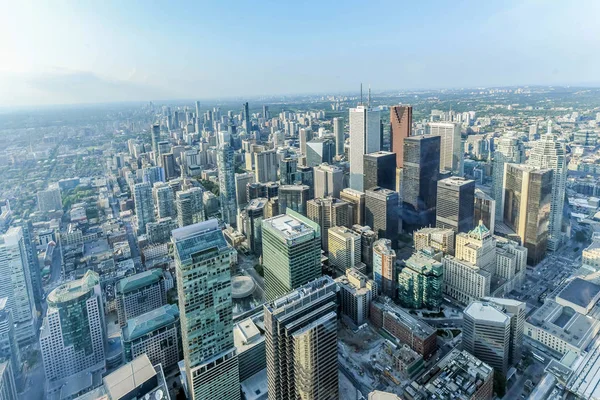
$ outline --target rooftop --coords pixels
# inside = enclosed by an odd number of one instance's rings
[[[262,209],[267,205],[268,199],[264,198],[257,198],[251,200],[246,209],[250,211]]]
[[[241,383],[241,389],[246,400],[266,400],[268,387],[267,382],[267,373],[266,368],[242,382]]]
[[[176,229],[172,231],[172,236],[175,241],[182,240],[196,235],[203,232],[212,231],[218,229],[218,221],[215,219],[211,219],[206,221]]]
[[[117,287],[117,292],[121,293],[125,293],[130,292],[149,285],[159,282],[162,278],[162,269],[153,269],[151,270],[145,271],[122,279],[118,282]]]
[[[48,303],[60,303],[69,301],[86,295],[92,291],[95,286],[100,283],[99,276],[95,271],[88,270],[82,278],[65,283],[59,286],[50,293],[47,299]]]
[[[417,336],[423,339],[427,338],[436,333],[435,330],[425,322],[419,319],[414,317],[410,314],[394,304],[390,302],[386,303],[383,303],[375,301],[374,303],[396,319],[399,322],[406,326]]]
[[[308,224],[306,220],[303,220],[291,214],[284,214],[263,220],[263,227],[269,228],[280,236],[283,240],[293,240],[308,236],[313,237],[316,231]]]
[[[328,230],[328,234],[330,235],[332,234],[340,236],[345,239],[348,238],[353,238],[360,237],[360,234],[346,227],[342,226],[334,226],[336,227],[332,227]]]
[[[456,176],[451,176],[451,177],[444,179],[438,181],[438,184],[442,184],[448,186],[454,186],[459,187],[470,184],[474,184],[474,180],[469,180],[462,177]]]
[[[157,374],[155,369],[152,365],[147,355],[143,354],[118,369],[112,373],[104,377],[104,386],[111,399],[119,399],[130,393],[143,384],[151,379],[155,378]]]
[[[424,273],[433,272],[434,269],[439,271],[439,273],[442,273],[443,264],[435,259],[420,251],[413,254],[406,260],[404,262],[407,267],[420,273]]]
[[[597,302],[600,295],[600,286],[592,282],[584,280],[580,278],[574,278],[557,296],[557,301],[560,301],[559,298],[588,310]]]
[[[232,294],[232,298],[237,299],[244,298],[250,296],[254,292],[255,288],[255,284],[253,279],[249,276],[233,276],[231,279]]]
[[[130,341],[138,338],[161,327],[174,323],[179,319],[179,310],[176,304],[163,306],[134,318],[129,319],[126,324],[122,329],[122,336],[124,341]]]
[[[469,315],[474,319],[479,320],[483,320],[495,323],[504,324],[508,324],[510,318],[497,307],[490,303],[478,302],[479,301],[471,303],[464,311],[464,314]]]
[[[234,343],[238,353],[239,354],[263,342],[264,342],[264,336],[252,317],[249,317],[235,324],[233,329]],[[255,317],[260,319],[263,314],[259,317]]]

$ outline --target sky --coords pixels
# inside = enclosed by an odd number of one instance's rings
[[[600,0],[412,1],[326,1],[162,1],[122,1],[0,0],[0,106],[89,103],[181,99],[207,99],[312,93],[336,93],[358,91],[360,82],[372,87],[373,91],[526,85],[600,85]]]

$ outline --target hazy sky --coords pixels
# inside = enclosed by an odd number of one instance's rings
[[[359,82],[370,83],[374,91],[398,89],[491,86],[526,84],[600,84],[600,0],[450,1],[261,1],[113,1],[4,1],[0,15],[0,106],[140,100],[183,99],[347,91],[358,89]]]

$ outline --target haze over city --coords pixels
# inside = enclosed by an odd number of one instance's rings
[[[464,1],[456,2],[437,1],[422,3],[392,1],[304,2],[179,2],[175,4],[138,1],[81,2],[71,1],[49,2],[25,1],[5,2],[0,20],[0,106],[87,103],[181,99],[211,99],[228,97],[357,91],[358,82],[370,83],[374,91],[524,85],[599,85],[597,66],[600,60],[600,27],[597,21],[600,5],[597,1],[554,2],[527,0],[499,2]]]

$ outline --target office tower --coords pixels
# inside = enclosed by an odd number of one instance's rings
[[[265,277],[265,296],[268,301],[273,300],[321,276],[321,233],[319,225],[297,213],[288,209],[286,214],[263,220],[262,232],[263,238],[263,262]]]
[[[221,144],[217,151],[217,162],[219,177],[219,182],[221,209],[222,219],[227,224],[236,226],[236,216],[237,212],[236,207],[236,192],[234,170],[234,159],[233,148],[228,144]]]
[[[32,286],[29,274],[29,262],[22,228],[18,227],[11,227],[5,234],[0,237],[0,295],[7,298],[6,306],[11,312],[15,330],[15,335],[17,342],[21,345],[28,343],[35,339],[35,321],[36,313]]]
[[[307,142],[311,140],[312,140],[312,129],[310,128],[303,128],[299,130],[299,134],[300,150],[302,155],[306,157],[307,147]]]
[[[430,369],[422,378],[410,385],[411,398],[430,399],[453,399],[476,400],[492,400],[494,396],[494,372],[493,368],[466,351],[455,348]]]
[[[173,154],[171,153],[165,153],[167,154],[162,154],[160,155],[161,165],[164,169],[166,181],[177,177],[177,173],[175,169],[175,159]]]
[[[175,196],[171,187],[167,184],[163,182],[156,182],[152,187],[154,203],[157,211],[157,215],[159,219],[169,217],[175,217],[176,213]]]
[[[246,187],[246,195],[247,203],[254,199],[259,198],[267,198],[267,189],[266,184],[255,182],[253,183],[248,183]]]
[[[278,161],[277,154],[275,150],[265,150],[267,151],[256,152],[254,153],[255,161],[255,176],[256,182],[264,183],[277,181],[277,175]]]
[[[365,193],[354,190],[349,188],[344,188],[340,193],[340,199],[345,201],[351,204],[352,212],[352,219],[351,224],[364,225],[365,211]]]
[[[249,172],[239,174],[237,173],[235,174],[236,198],[237,208],[240,209],[247,205],[248,201],[247,192],[247,185],[255,182],[255,174]]]
[[[399,105],[390,107],[390,144],[391,152],[395,153],[396,164],[396,168],[403,168],[404,144],[404,139],[409,137],[411,135],[412,121],[412,106],[406,106]]]
[[[152,125],[151,126],[151,139],[152,149],[154,156],[154,157],[155,162],[158,158],[159,152],[158,148],[158,144],[160,140],[160,124],[154,124]],[[176,127],[179,125],[175,125]]]
[[[366,275],[360,272],[355,268],[349,268],[345,270],[345,274],[340,277],[335,279],[339,289],[340,311],[352,320],[357,327],[367,322],[369,315],[370,304],[373,298],[377,297],[377,286],[374,281],[369,279]]]
[[[551,169],[553,173],[552,193],[551,210],[548,231],[548,249],[552,251],[557,251],[562,240],[562,234],[561,234],[567,174],[567,160],[565,156],[565,143],[558,140],[557,135],[547,134],[542,136],[540,141],[536,142],[530,154],[528,164],[541,169]]]
[[[159,166],[154,166],[148,167],[142,169],[142,183],[148,183],[152,186],[157,182],[164,182],[165,178],[164,169]]]
[[[379,187],[373,187],[366,190],[365,197],[365,223],[373,229],[379,239],[385,238],[390,240],[393,248],[397,248],[399,218],[398,211],[398,193],[391,190]]]
[[[182,227],[198,223],[205,220],[205,212],[203,204],[203,195],[204,191],[200,188],[194,187],[184,191],[178,191],[176,194],[176,204],[178,227]]]
[[[429,358],[430,355],[434,353],[437,347],[437,339],[436,330],[426,323],[396,305],[390,301],[372,300],[370,310],[370,319],[374,326],[380,329],[382,328],[402,343],[408,344],[409,347],[424,358]]]
[[[314,172],[312,167],[302,166],[298,166],[295,177],[296,185],[299,181],[301,185],[307,185],[309,188],[309,199],[314,197]]]
[[[106,329],[104,317],[103,302],[99,275],[95,272],[88,270],[81,279],[68,282],[59,286],[50,293],[47,298],[48,308],[42,326],[39,338],[45,373],[50,393],[54,389],[59,389],[65,378],[84,371],[91,373],[105,370]]]
[[[440,162],[439,166],[440,172],[445,171],[450,171],[455,175],[463,175],[463,152],[461,140],[461,129],[459,124],[451,122],[432,122],[427,125],[427,134],[432,135],[439,136],[441,140],[440,143]]]
[[[122,279],[116,284],[115,292],[118,320],[121,327],[125,326],[128,320],[163,306],[167,301],[162,269],[152,269]]]
[[[535,167],[526,165],[506,164],[504,182],[504,209],[503,222],[520,237],[522,243],[528,250],[528,265],[536,265],[544,258],[547,246],[553,188],[553,171],[549,169],[539,169]]]
[[[137,224],[136,223],[137,234],[141,235],[146,233],[146,223],[155,221],[154,208],[152,194],[152,186],[148,183],[138,183],[134,185],[133,194],[136,218]]]
[[[61,193],[60,189],[56,188],[37,192],[38,209],[42,212],[48,212],[58,210],[62,210],[62,202]]]
[[[398,274],[398,297],[399,303],[404,307],[422,309],[420,308],[439,309],[442,302],[443,294],[443,264],[434,258],[425,251],[420,251],[415,253],[405,261],[404,259],[402,268]]]
[[[263,105],[263,118],[265,119],[269,119],[270,117],[269,107],[267,105]]]
[[[249,105],[246,101],[243,105],[244,125],[247,134],[250,134],[252,130],[252,126],[249,113]]]
[[[0,360],[10,360],[12,373],[17,383],[20,379],[22,364],[21,354],[17,342],[14,331],[15,329],[11,312],[7,305],[9,299],[5,297],[0,299]]]
[[[273,198],[269,199],[266,206],[264,210],[264,218],[271,218],[280,214],[279,209],[279,200],[278,196]]]
[[[377,240],[377,234],[369,228],[371,227],[354,224],[351,229],[357,233],[361,235],[361,262],[366,265],[366,273],[370,275],[373,271],[373,250],[374,244]]]
[[[510,136],[505,137],[501,137],[495,147],[493,162],[492,189],[492,196],[496,203],[496,210],[495,219],[501,223],[503,219],[504,209],[504,191],[503,187],[505,167],[506,163],[520,164],[525,162],[525,151],[524,146],[520,139]]]
[[[467,351],[491,366],[501,375],[505,376],[509,366],[508,362],[510,349],[510,318],[497,307],[493,304],[477,301],[472,303],[464,310],[463,333],[463,349]]]
[[[307,202],[307,217],[319,225],[321,232],[321,242],[323,250],[328,251],[328,236],[327,232],[330,227],[337,226],[350,226],[350,213],[349,204],[342,200],[330,197],[326,198],[316,198]]]
[[[265,217],[264,212],[268,200],[265,198],[252,199],[245,210],[245,225],[244,229],[250,249],[255,255],[260,256],[262,255],[262,222]]]
[[[365,191],[376,186],[391,190],[395,190],[396,186],[395,182],[396,172],[395,166],[396,164],[396,158],[394,153],[383,151],[379,151],[364,155],[364,173],[363,186]]]
[[[396,295],[396,254],[391,245],[391,241],[388,239],[378,239],[373,246],[373,277],[378,286],[378,292],[393,299]]]
[[[404,139],[404,165],[402,175],[402,193],[401,197],[403,202],[402,215],[404,231],[412,232],[423,227],[435,225],[435,210],[437,199],[437,187],[439,164],[440,140],[439,136],[413,136]]]
[[[153,365],[161,364],[163,369],[171,369],[183,358],[178,305],[166,304],[128,320],[126,325],[122,327],[121,334],[123,349],[124,362],[130,362],[145,353]]]
[[[381,150],[380,133],[380,111],[372,110],[360,104],[358,107],[349,109],[350,141],[350,187],[355,190],[362,191],[366,190],[363,186],[364,163],[363,159],[364,155]]]
[[[330,265],[339,271],[344,272],[348,269],[357,266],[361,261],[362,250],[361,249],[361,243],[362,239],[360,234],[344,226],[336,226],[329,228],[328,233],[329,257]]]
[[[266,341],[268,396],[269,400],[314,399],[338,399],[337,315],[336,310],[337,285],[329,276],[323,276],[300,287],[289,294],[264,305]]]
[[[12,366],[8,360],[4,360],[6,361],[0,362],[0,399],[5,400],[18,400],[17,389]]]
[[[344,146],[345,140],[344,129],[344,125],[343,118],[339,117],[335,117],[337,118],[333,118],[333,129],[335,141],[335,156],[344,156]]]
[[[256,308],[252,315],[244,319],[240,319],[234,326],[234,342],[237,350],[239,366],[240,380],[242,387],[242,392],[246,392],[244,381],[249,380],[248,385],[249,393],[255,392],[256,388],[252,383],[254,379],[249,379],[256,375],[262,378],[261,381],[266,383],[266,352],[265,333],[264,329],[259,329],[263,322],[264,314],[262,308]],[[266,389],[263,384],[260,393],[263,399],[266,399]],[[246,394],[247,398],[252,398]]]
[[[436,226],[440,228],[449,228],[453,230],[457,233],[462,232],[467,232],[474,227],[474,206],[475,202],[474,197],[475,185],[475,181],[466,179],[461,177],[451,177],[438,181],[437,192],[436,219]]]
[[[43,290],[42,285],[41,273],[37,253],[36,244],[34,243],[33,236],[34,231],[32,222],[29,220],[18,219],[18,220],[13,221],[12,225],[16,227],[20,227],[22,231],[24,242],[24,246],[27,258],[27,262],[31,284],[33,299],[38,309],[40,304]]]
[[[485,226],[490,228],[491,233],[495,231],[496,203],[494,199],[481,190],[476,188],[474,192],[474,215],[473,220],[474,224],[479,223],[477,222],[482,221]]]
[[[297,158],[289,158],[289,157],[281,160],[279,164],[280,178],[280,185],[287,185],[294,184],[296,177],[298,162]]]
[[[288,208],[303,215],[306,215],[307,202],[309,198],[310,188],[306,185],[283,185],[279,187],[279,193],[278,197],[279,201],[279,213],[285,213]]]
[[[487,297],[482,300],[484,301],[490,303],[499,309],[510,318],[510,342],[508,362],[510,366],[514,366],[521,360],[523,343],[525,317],[526,311],[526,303],[512,299],[504,298]]]
[[[462,304],[467,304],[490,294],[492,276],[495,272],[496,260],[496,240],[485,226],[480,224],[467,234],[463,233],[456,235],[456,241],[455,256],[446,255],[443,260],[444,268],[444,293],[455,299]]]
[[[172,234],[175,253],[176,280],[178,293],[183,353],[188,392],[192,400],[209,399],[240,399],[238,364],[233,338],[233,330],[230,265],[232,250],[227,244],[215,218],[207,221],[177,229]]]
[[[335,156],[335,144],[334,140],[327,138],[317,138],[310,141],[306,143],[306,161],[305,165],[309,167],[315,167],[324,163],[332,163]]]
[[[178,227],[177,221],[170,217],[169,217],[159,219],[155,222],[149,222],[146,226],[146,233],[148,240],[148,242],[152,244],[165,243],[169,241],[171,235],[171,231]]]

